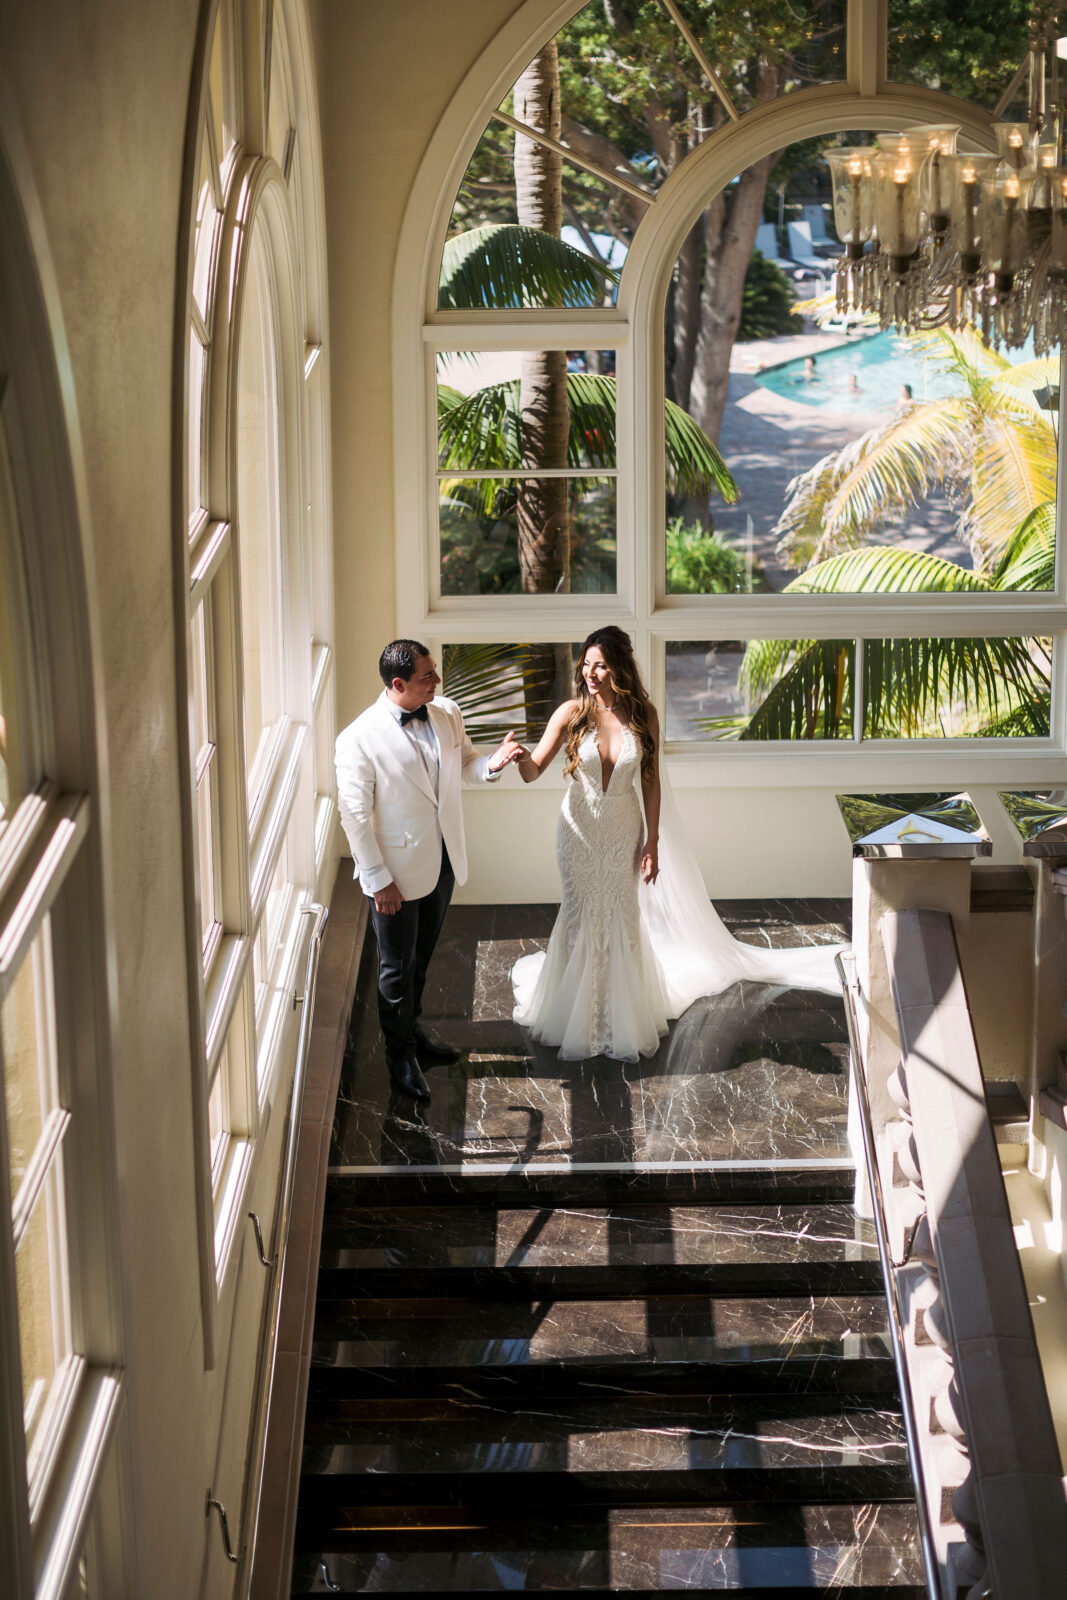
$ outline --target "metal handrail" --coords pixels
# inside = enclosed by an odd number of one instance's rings
[[[328,916],[328,908],[315,902],[301,908],[302,914],[315,917],[306,963],[304,993],[299,998],[301,1011],[282,1178],[264,1343],[256,1392],[256,1417],[249,1467],[244,1518],[247,1536],[235,1560],[241,1564],[237,1592],[246,1597],[250,1587],[256,1548],[280,1321],[281,1294],[288,1247],[295,1181],[296,1164],[322,940]]]
[[[900,1394],[906,1442],[916,1489],[916,1507],[927,1587],[932,1600],[944,1600],[944,1592],[928,1516],[926,1482],[916,1420],[913,1394],[904,1349],[904,1333],[894,1265],[889,1247],[886,1225],[884,1197],[859,1037],[856,1009],[857,984],[854,969],[854,957],[838,954],[835,961],[844,996],[847,1030],[863,1138],[865,1162],[871,1192],[877,1245],[888,1305],[891,1341]],[[846,971],[846,961],[853,970]]]

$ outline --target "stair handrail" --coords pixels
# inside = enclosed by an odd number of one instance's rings
[[[877,1247],[888,1307],[892,1352],[899,1387],[906,1443],[916,1494],[916,1509],[924,1571],[930,1600],[946,1600],[928,1514],[927,1491],[912,1387],[904,1347],[904,1329],[895,1269],[889,1245],[883,1189],[878,1160],[857,1016],[859,990],[854,953],[846,950],[834,958],[842,989],[854,1086],[862,1136],[866,1171],[870,1190]]]
[[[255,1390],[255,1411],[243,1523],[246,1531],[244,1543],[235,1559],[241,1564],[234,1593],[246,1600],[253,1576],[266,1461],[266,1444],[268,1436],[280,1324],[281,1296],[289,1241],[301,1123],[322,942],[329,913],[327,906],[311,901],[300,908],[302,914],[315,917],[306,960],[303,994],[293,994],[294,1007],[300,1005],[301,1013],[285,1143],[285,1152],[274,1232],[275,1247],[270,1262],[271,1275],[263,1339]]]
[[[931,908],[886,911],[879,923],[901,1045],[901,1061],[888,1089],[912,1134],[899,1155],[922,1207],[913,1252],[936,1289],[936,1298],[923,1312],[923,1327],[948,1370],[936,1388],[934,1410],[942,1427],[967,1460],[968,1474],[952,1494],[952,1508],[966,1543],[949,1549],[970,1556],[952,1576],[968,1583],[968,1594],[989,1594],[997,1600],[1060,1600],[1067,1525],[1060,1456],[997,1147],[986,1104],[984,1080],[951,915]]]

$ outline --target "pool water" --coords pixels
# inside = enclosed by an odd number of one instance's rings
[[[943,359],[916,351],[891,331],[855,337],[846,344],[817,354],[815,376],[810,382],[804,378],[804,358],[797,358],[757,373],[757,382],[773,392],[800,403],[843,411],[890,413],[900,401],[902,384],[911,385],[912,398],[918,402],[943,398],[961,391],[960,379],[944,369]],[[1033,359],[1031,347],[1012,354],[1014,362]],[[859,388],[849,388],[849,377],[854,375]]]

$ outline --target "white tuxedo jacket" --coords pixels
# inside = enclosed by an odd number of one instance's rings
[[[407,901],[432,892],[440,875],[442,838],[458,884],[466,882],[467,870],[461,799],[461,780],[471,783],[493,781],[499,774],[488,773],[488,757],[478,755],[465,731],[460,707],[450,699],[439,695],[428,706],[428,719],[437,739],[440,757],[439,796],[435,796],[432,783],[413,740],[402,729],[383,690],[379,699],[338,735],[335,747],[339,811],[363,891],[370,895],[394,881]]]

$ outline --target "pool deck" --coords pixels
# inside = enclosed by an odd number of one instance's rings
[[[795,575],[776,552],[773,530],[787,497],[788,482],[830,452],[838,450],[885,419],[884,411],[834,411],[779,396],[757,382],[758,369],[857,342],[857,337],[816,331],[736,344],[731,357],[729,395],[718,443],[742,494],[735,506],[712,505],[716,529],[742,545],[747,541],[748,517],[752,517],[752,549],[773,589],[779,590]],[[969,554],[955,532],[956,516],[945,501],[938,497],[892,531],[892,541],[970,564]]]

